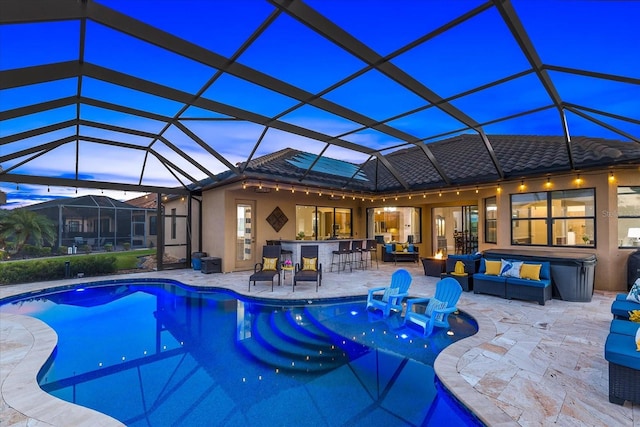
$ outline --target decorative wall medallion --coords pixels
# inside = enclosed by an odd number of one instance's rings
[[[288,218],[286,216],[279,207],[276,207],[268,217],[266,218],[268,222],[276,232],[279,232],[284,225],[288,222]]]

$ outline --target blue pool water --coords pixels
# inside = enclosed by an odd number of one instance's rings
[[[58,291],[48,291],[1,301],[0,311],[30,315],[45,321],[58,333],[59,341],[56,350],[37,378],[44,390],[62,399],[98,410],[132,426],[440,426],[477,426],[482,424],[462,407],[443,389],[432,368],[436,355],[449,344],[478,332],[476,322],[463,312],[451,316],[451,331],[439,330],[426,339],[419,331],[403,327],[400,316],[385,318],[365,310],[365,299],[355,298],[296,302],[252,299],[222,290],[195,290],[174,281],[155,282],[130,281]]]

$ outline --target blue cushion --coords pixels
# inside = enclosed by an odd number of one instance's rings
[[[467,261],[471,261],[479,259],[481,259],[481,254],[451,254],[453,255],[448,255],[448,258],[451,258],[455,260]]]
[[[610,362],[631,368],[636,369],[640,366],[640,352],[636,351],[635,336],[631,336],[614,333],[610,333],[607,338],[605,345],[605,359]]]
[[[612,304],[611,309],[611,313],[615,316],[626,318],[630,317],[629,316],[629,311],[636,310],[640,310],[640,304],[631,301],[621,300],[616,299]]]
[[[385,244],[385,249],[386,253],[392,253],[393,251],[394,245],[392,244]]]
[[[524,279],[509,277],[508,276],[507,281],[508,284],[523,286],[537,287],[541,288],[551,286],[551,282],[549,279],[536,281],[537,280]]]
[[[408,247],[408,252],[414,252],[414,244],[409,244]]]
[[[640,323],[619,319],[614,319],[611,323],[610,328],[610,332],[634,337],[637,331],[640,327]]]
[[[488,275],[480,273],[477,273],[473,275],[474,280],[481,280],[499,283],[504,283],[506,282],[506,278],[502,276]]]

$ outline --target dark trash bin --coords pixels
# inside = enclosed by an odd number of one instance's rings
[[[192,266],[194,270],[201,270],[202,262],[202,258],[207,256],[207,252],[193,252],[192,255]]]
[[[629,255],[627,263],[627,278],[628,292],[639,277],[640,279],[640,250],[637,250]]]

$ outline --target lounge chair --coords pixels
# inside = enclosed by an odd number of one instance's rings
[[[377,309],[382,311],[384,316],[389,316],[391,310],[402,312],[402,302],[404,298],[408,296],[408,290],[412,281],[412,277],[408,271],[404,269],[399,269],[392,274],[390,286],[386,287],[378,287],[370,288],[368,292],[367,303],[367,309]]]
[[[295,273],[293,279],[293,293],[294,291],[298,281],[316,281],[316,292],[318,291],[318,287],[321,286],[322,274],[322,265],[318,260],[318,245],[304,245],[300,247],[301,258],[300,263],[296,263],[295,268]]]
[[[434,297],[430,298],[416,298],[408,300],[406,310],[404,323],[411,322],[418,325],[423,328],[424,335],[430,335],[435,327],[449,328],[448,316],[457,310],[456,306],[462,291],[461,285],[454,278],[448,277],[439,281],[436,285],[436,291]],[[413,310],[414,305],[426,305],[425,313],[419,313]]]
[[[249,279],[249,291],[251,290],[251,281],[255,287],[255,281],[271,281],[273,292],[274,278],[277,274],[278,278],[278,285],[281,286],[281,279],[280,275],[281,269],[281,261],[280,263],[281,249],[279,245],[268,245],[263,247],[263,252],[262,254],[263,258],[261,263],[256,263],[254,267],[254,272]]]

